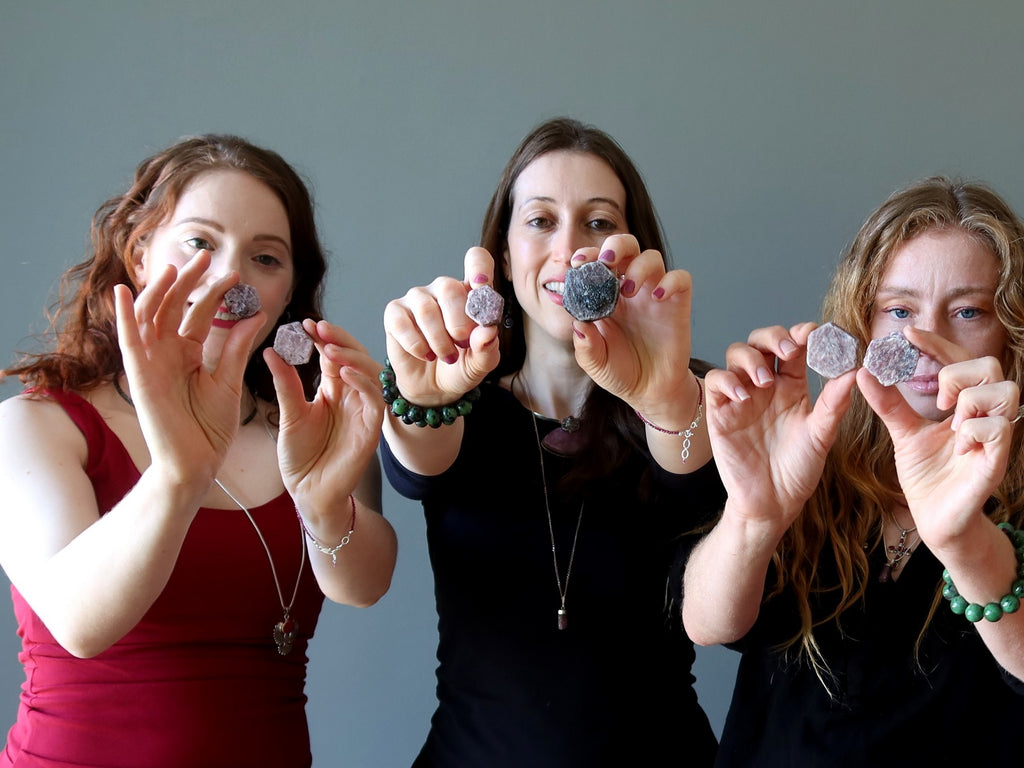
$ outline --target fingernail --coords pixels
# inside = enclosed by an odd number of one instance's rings
[[[749,400],[750,396],[746,389],[740,386],[735,388],[734,393],[738,400],[743,401]]]
[[[766,367],[759,367],[756,371],[756,376],[758,384],[766,384],[771,382],[773,378],[771,373]]]
[[[434,362],[437,358],[436,354],[432,351],[428,351],[425,357],[426,357],[427,362]]]
[[[480,273],[475,276],[471,281],[475,284],[479,284],[488,283],[488,278],[486,274]]]
[[[581,339],[585,339],[585,334],[584,334],[579,330],[577,328],[573,327],[573,331],[577,338]]]
[[[457,362],[460,356],[456,353],[452,353],[444,358],[444,362],[449,365],[451,365]]]
[[[613,262],[615,258],[615,252],[609,249],[601,253],[598,258],[604,262]]]
[[[570,260],[570,264],[576,264],[584,261],[585,257],[581,254],[574,254]]]
[[[635,283],[632,279],[627,279],[621,284],[620,291],[627,294],[632,294],[635,288]]]
[[[470,342],[467,338],[466,340],[455,340],[454,342],[456,346],[462,349],[468,349],[470,346]]]
[[[653,297],[657,299],[661,299],[665,294],[665,290],[661,287],[657,287],[652,293]]]
[[[797,350],[797,346],[792,342],[787,339],[780,342],[780,349],[783,354],[787,356],[791,354]]]

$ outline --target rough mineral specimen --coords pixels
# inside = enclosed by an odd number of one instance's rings
[[[468,294],[465,311],[468,316],[481,326],[493,326],[498,324],[501,319],[504,307],[504,300],[501,294],[488,285],[481,285],[471,290]]]
[[[225,293],[223,301],[227,311],[240,320],[251,316],[260,310],[261,304],[259,295],[253,286],[239,282]]]
[[[571,269],[566,273],[563,297],[563,307],[576,319],[582,321],[592,321],[611,315],[617,304],[619,293],[619,281],[613,272],[601,262],[589,262],[579,267]]]
[[[275,338],[273,348],[284,361],[291,365],[297,365],[307,363],[311,359],[314,346],[312,338],[306,333],[301,323],[296,321],[279,326]]]
[[[825,378],[835,378],[858,367],[859,345],[856,338],[835,324],[830,322],[820,326],[810,333],[807,340],[807,366]]]
[[[886,387],[912,378],[916,369],[920,351],[914,346],[899,332],[895,332],[885,337],[873,340],[869,345],[864,358],[864,366]]]

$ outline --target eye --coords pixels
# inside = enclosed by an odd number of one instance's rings
[[[588,222],[587,226],[594,231],[605,232],[615,232],[618,228],[616,223],[608,219],[600,218],[595,218]]]
[[[540,229],[546,228],[552,226],[552,220],[544,216],[536,216],[529,219],[526,223],[528,227]]]
[[[978,308],[970,307],[966,307],[957,311],[956,316],[962,319],[973,319],[980,316],[981,312]]]
[[[213,250],[213,247],[211,243],[202,237],[191,237],[185,240],[185,244],[196,250]]]
[[[884,310],[884,312],[889,314],[896,319],[907,319],[910,314],[909,310],[903,307],[895,307]]]
[[[253,258],[256,262],[264,266],[277,266],[282,264],[282,261],[278,258],[270,254],[258,254]]]

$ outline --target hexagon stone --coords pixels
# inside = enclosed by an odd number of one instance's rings
[[[480,326],[496,326],[501,319],[504,307],[504,301],[503,296],[487,284],[471,289],[467,297],[465,313]]]
[[[920,351],[900,332],[894,332],[885,337],[873,340],[869,345],[864,360],[864,366],[886,387],[912,378],[916,370]]]
[[[224,305],[228,312],[237,318],[242,319],[250,317],[258,312],[261,307],[261,303],[259,295],[253,286],[243,283],[238,283],[226,292],[223,299]]]
[[[296,321],[278,326],[273,347],[275,352],[287,363],[291,365],[298,365],[307,363],[311,359],[314,346],[313,340],[304,329],[301,322]]]
[[[839,326],[829,322],[820,326],[809,334],[807,342],[807,365],[820,375],[832,379],[858,367],[859,345],[857,339]]]
[[[617,277],[605,264],[596,261],[587,263],[579,267],[568,270],[565,279],[563,297],[563,307],[576,319],[582,321],[592,321],[611,315],[617,304],[619,293],[619,282]]]

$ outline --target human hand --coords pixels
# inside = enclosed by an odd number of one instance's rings
[[[381,367],[351,334],[329,322],[306,319],[302,324],[319,351],[320,382],[312,401],[306,400],[299,374],[271,348],[264,349],[264,358],[273,375],[280,411],[278,458],[284,484],[298,506],[304,509],[335,510],[348,514],[347,500],[374,455],[380,436],[384,407],[378,375]]]
[[[947,361],[964,357],[966,353],[946,342],[948,349],[940,350],[919,332],[912,340],[945,364],[940,371],[936,407],[943,411],[954,408],[952,415],[940,421],[933,421],[921,416],[909,405],[896,387],[884,387],[866,371],[857,375],[858,385],[867,402],[886,426],[892,439],[898,480],[920,536],[933,551],[954,549],[958,541],[969,540],[964,534],[971,525],[983,521],[982,507],[1001,482],[1006,470],[1012,433],[1010,421],[1017,413],[1019,391],[1016,384],[1005,380],[998,360],[991,357],[955,362]]]
[[[245,366],[265,317],[262,312],[237,323],[227,335],[218,364],[208,369],[203,365],[203,346],[224,293],[238,280],[237,274],[227,275],[205,286],[200,283],[210,264],[209,252],[201,251],[179,271],[170,265],[133,300],[128,286],[115,286],[115,308],[119,345],[137,413],[153,465],[171,474],[173,482],[208,486],[221,464],[237,430]]]
[[[707,420],[716,464],[729,494],[729,508],[751,521],[770,525],[778,536],[790,526],[819,483],[827,454],[832,447],[841,421],[850,404],[855,373],[849,372],[826,383],[816,401],[812,403],[808,388],[806,362],[806,339],[816,325],[804,322],[787,330],[779,326],[752,331],[746,344],[733,344],[727,352],[726,370],[711,370],[706,376]]]
[[[465,277],[463,281],[441,276],[427,286],[411,288],[402,298],[390,301],[383,313],[388,356],[395,373],[399,389],[408,401],[426,407],[443,405],[456,401],[479,384],[499,362],[498,328],[478,326],[465,312],[466,300],[471,288],[493,282],[494,260],[484,248],[470,248],[465,257]]]
[[[698,395],[694,378],[688,371],[690,356],[690,322],[692,283],[689,273],[683,270],[666,271],[661,254],[654,250],[640,251],[636,237],[620,234],[608,237],[600,248],[579,249],[570,260],[573,268],[598,259],[622,277],[619,302],[611,316],[592,322],[575,321],[573,342],[577,361],[595,383],[623,400],[663,429],[684,430],[693,418]],[[681,408],[679,404],[692,404],[692,408]]]

